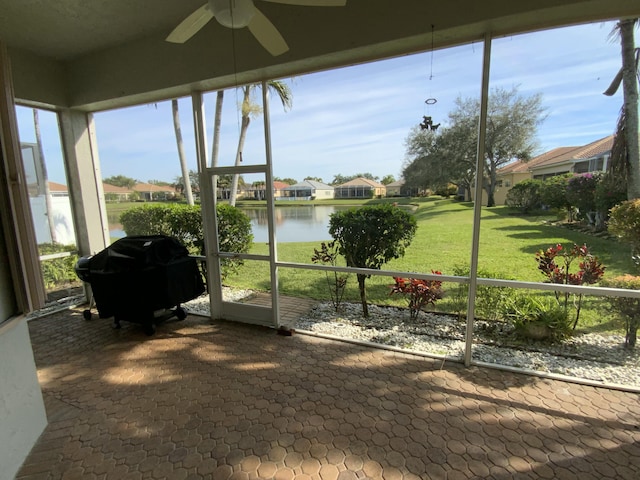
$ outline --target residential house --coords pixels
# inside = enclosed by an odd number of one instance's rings
[[[417,187],[411,187],[405,186],[405,181],[403,179],[390,183],[386,185],[386,197],[410,197],[417,196],[421,193],[421,189]]]
[[[176,194],[175,188],[168,186],[162,186],[154,184],[144,183],[137,183],[132,188],[133,191],[138,192],[142,200],[148,201],[169,200],[175,198]]]
[[[572,151],[567,151],[564,155],[560,155],[555,158],[547,158],[531,164],[529,168],[532,178],[543,180],[550,177],[566,173],[575,173],[575,174],[600,171],[606,171],[608,162],[613,144],[613,134],[583,146],[575,147]]]
[[[323,9],[269,5],[269,21],[282,28],[289,49],[285,55],[274,56],[265,51],[254,37],[244,31],[235,36],[214,21],[204,26],[192,39],[180,45],[164,41],[172,28],[193,12],[194,4],[172,0],[154,0],[152,13],[129,2],[100,2],[87,9],[83,2],[64,0],[57,2],[39,2],[37,16],[32,2],[12,1],[0,16],[0,205],[0,404],[0,462],[3,478],[12,478],[48,423],[38,382],[25,314],[44,305],[44,294],[17,127],[15,105],[46,107],[57,115],[76,226],[80,255],[87,255],[103,249],[110,241],[99,173],[98,138],[92,113],[191,96],[199,163],[206,164],[202,93],[212,89],[234,88],[239,84],[253,83],[413,53],[429,46],[443,48],[564,25],[640,16],[639,2],[626,0],[543,0],[535,2],[491,1],[478,8],[476,0],[459,0],[453,3],[442,2],[437,8],[421,0],[406,0],[400,10],[397,1],[349,2],[347,8]],[[246,309],[220,301],[212,303],[212,318],[233,318],[271,326],[279,309]],[[345,194],[365,192],[365,185],[340,190]],[[211,288],[212,299],[222,298],[221,288]],[[372,193],[384,194],[385,188],[368,185]],[[202,61],[215,55],[215,61]]]
[[[242,195],[238,195],[238,198],[241,198],[257,200],[266,200],[266,190],[264,182],[260,182],[241,188]],[[274,198],[282,197],[285,189],[289,184],[279,181],[273,181],[273,192]]]
[[[380,183],[363,177],[360,177],[335,187],[334,192],[334,198],[378,198],[386,196],[386,186]]]
[[[606,171],[613,143],[613,136],[611,135],[582,146],[560,147],[553,149],[527,161],[518,160],[507,165],[498,170],[495,197],[496,204],[505,204],[507,193],[515,184],[528,179],[538,179],[543,180],[550,177],[569,173],[575,174],[599,171]]]
[[[103,182],[103,190],[105,197],[105,202],[124,202],[129,201],[130,196],[133,192],[133,190],[123,187],[113,185]]]
[[[283,189],[280,199],[287,200],[315,200],[330,199],[334,198],[334,187],[317,181],[309,180],[305,180],[289,186]]]

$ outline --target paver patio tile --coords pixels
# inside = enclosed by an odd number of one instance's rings
[[[182,322],[168,322],[148,339],[135,325],[123,324],[122,330],[112,330],[108,321],[85,322],[77,310],[29,322],[35,357],[51,422],[17,476],[21,480],[47,473],[48,478],[160,478],[337,479],[496,478],[597,478],[640,479],[640,408],[637,394],[558,382],[477,367],[466,369],[459,365],[300,335],[282,338],[269,329],[189,317]]]

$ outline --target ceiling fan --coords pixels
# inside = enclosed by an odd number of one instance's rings
[[[178,25],[165,40],[174,43],[184,43],[194,35],[214,17],[223,26],[234,29],[248,27],[250,31],[263,47],[274,56],[280,55],[289,50],[287,43],[274,25],[254,4],[254,0],[207,0],[206,4],[196,10]],[[261,0],[275,3],[304,6],[330,7],[335,6],[346,6],[346,0]]]

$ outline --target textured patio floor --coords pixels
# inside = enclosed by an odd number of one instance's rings
[[[296,334],[289,337],[276,335],[273,330],[191,316],[182,322],[170,321],[159,327],[155,336],[147,337],[136,324],[123,323],[122,330],[112,330],[109,320],[84,321],[79,309],[31,321],[29,325],[50,424],[20,470],[18,478],[210,479],[455,479],[459,478],[640,479],[640,397],[634,394],[589,387],[487,369],[474,368]]]

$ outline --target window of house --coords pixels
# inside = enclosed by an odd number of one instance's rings
[[[574,173],[586,173],[590,171],[590,162],[588,161],[582,161],[584,162],[579,162],[574,165]]]

